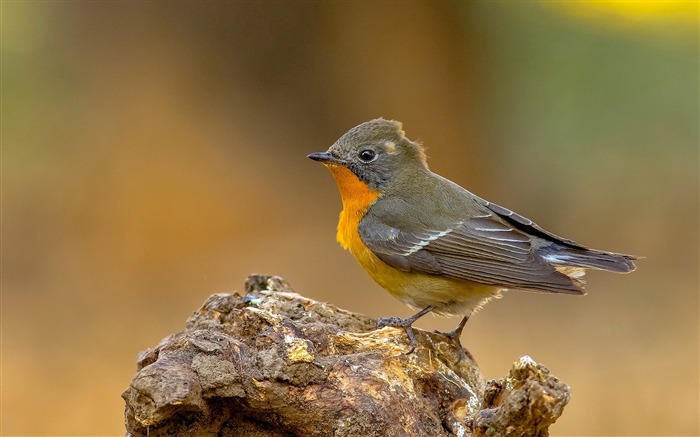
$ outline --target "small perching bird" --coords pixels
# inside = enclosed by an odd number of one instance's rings
[[[462,321],[449,335],[457,339],[471,313],[505,289],[585,295],[582,278],[587,268],[625,273],[635,270],[634,256],[595,250],[548,232],[530,220],[505,208],[485,200],[429,170],[422,145],[406,139],[400,122],[376,119],[352,128],[334,143],[326,152],[312,153],[307,157],[325,164],[335,178],[341,195],[343,206],[338,225],[337,239],[344,248],[348,249],[376,282],[404,303],[422,311],[406,319],[392,317],[379,319],[379,325],[404,327],[414,348],[416,343],[411,324],[428,312],[464,315]]]

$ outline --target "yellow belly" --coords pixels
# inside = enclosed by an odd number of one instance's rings
[[[468,281],[463,281],[441,276],[399,271],[383,262],[363,244],[357,232],[346,232],[352,228],[339,224],[339,231],[343,228],[343,239],[340,243],[352,253],[360,264],[372,279],[398,299],[411,307],[421,309],[431,305],[437,309],[433,312],[445,314],[469,314],[474,310],[479,308],[491,298],[498,295],[499,290],[493,287]]]

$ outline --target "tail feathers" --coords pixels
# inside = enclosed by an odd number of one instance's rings
[[[543,258],[556,267],[570,267],[587,268],[622,273],[628,273],[633,271],[637,268],[633,261],[639,258],[634,256],[594,250],[590,249],[586,250],[575,250],[555,247],[551,247],[542,254]]]

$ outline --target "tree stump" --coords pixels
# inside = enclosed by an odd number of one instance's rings
[[[528,357],[516,361],[508,377],[485,383],[476,363],[469,353],[443,334],[415,329],[418,347],[409,355],[410,345],[404,330],[390,327],[375,330],[376,320],[298,295],[280,277],[253,275],[246,282],[246,294],[214,294],[188,319],[185,330],[166,337],[155,348],[144,351],[138,356],[137,373],[124,393],[127,436],[326,436],[546,436],[548,427],[558,418],[569,399],[569,388]]]

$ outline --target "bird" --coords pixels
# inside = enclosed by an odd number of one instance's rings
[[[340,193],[342,204],[336,238],[342,247],[350,251],[372,279],[400,301],[419,311],[409,318],[383,317],[378,319],[377,328],[390,326],[404,329],[411,343],[410,354],[418,345],[411,325],[427,313],[463,316],[458,326],[446,335],[458,342],[465,325],[472,314],[505,290],[516,290],[577,295],[585,294],[583,276],[587,268],[627,274],[635,269],[636,256],[591,249],[572,240],[560,237],[544,229],[528,218],[480,197],[429,169],[423,144],[407,139],[401,122],[379,118],[355,126],[344,134],[324,152],[310,153],[307,158],[323,163],[332,174]]]

